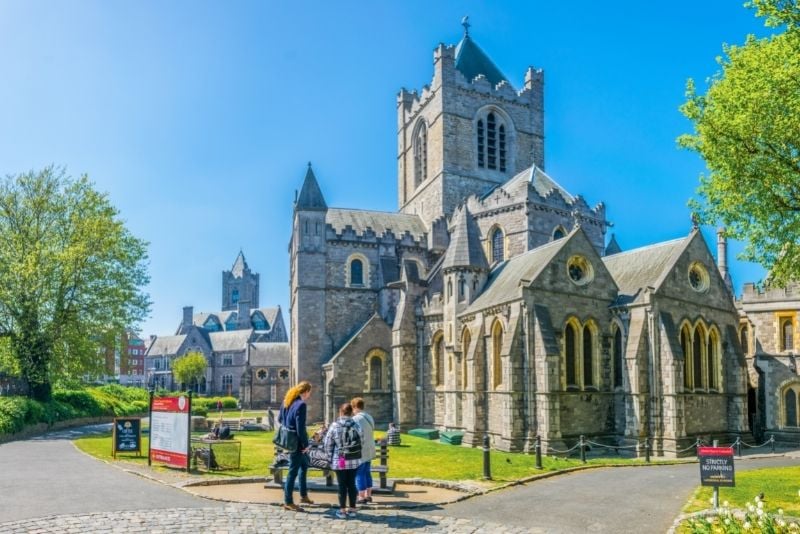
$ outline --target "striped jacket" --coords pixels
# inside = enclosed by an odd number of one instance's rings
[[[356,469],[361,463],[361,459],[345,460],[343,469],[341,468],[339,460],[340,452],[343,446],[344,428],[346,424],[353,424],[357,430],[363,444],[363,433],[360,427],[352,421],[352,417],[341,417],[330,426],[325,436],[324,444],[325,450],[331,460],[331,468],[334,470],[345,470]]]

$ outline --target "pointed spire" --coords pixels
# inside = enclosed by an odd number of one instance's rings
[[[245,270],[249,270],[249,268],[246,261],[241,248],[236,258],[231,271],[232,275],[237,278],[241,278],[243,275]]]
[[[295,204],[295,210],[327,210],[327,206],[312,169],[311,161],[309,162],[307,171],[302,188]]]
[[[611,233],[611,238],[608,244],[605,249],[605,256],[608,256],[622,252],[622,250],[615,237],[615,234]]]
[[[475,221],[469,212],[466,205],[454,214],[450,243],[442,267],[444,269],[466,267],[488,270],[488,263],[480,242],[479,230]]]
[[[511,84],[506,77],[479,46],[472,40],[469,34],[469,25],[468,17],[464,17],[461,22],[465,29],[463,38],[456,47],[455,56],[455,66],[465,77],[470,82],[479,75],[484,75],[491,85],[495,86],[502,81]]]

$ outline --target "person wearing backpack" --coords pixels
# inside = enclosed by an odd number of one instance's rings
[[[374,420],[371,415],[364,411],[364,400],[360,397],[355,397],[351,401],[354,413],[353,420],[358,424],[362,431],[362,450],[361,463],[357,469],[356,478],[356,485],[358,493],[358,504],[365,504],[372,501],[372,488],[373,484],[371,474],[371,462],[376,456],[376,450],[374,436],[374,429],[375,425]]]
[[[353,420],[353,409],[351,403],[345,403],[340,406],[339,417],[330,427],[325,436],[324,448],[331,459],[331,467],[337,475],[339,509],[336,513],[336,517],[340,519],[356,517],[356,504],[357,490],[355,481],[357,469],[361,461],[363,437],[361,429]],[[348,500],[350,505],[349,510],[346,505]]]

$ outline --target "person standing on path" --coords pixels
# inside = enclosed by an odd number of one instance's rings
[[[309,445],[306,423],[307,408],[306,403],[311,394],[311,384],[307,381],[303,381],[289,389],[281,406],[278,420],[280,424],[297,433],[298,441],[297,449],[289,452],[289,467],[284,489],[284,501],[283,508],[292,511],[304,511],[301,507],[293,503],[293,495],[295,483],[295,479],[299,477],[300,502],[304,504],[314,504],[308,496],[307,483],[308,457],[305,453]]]
[[[358,504],[365,504],[372,501],[372,489],[373,483],[371,475],[371,462],[376,456],[376,450],[374,436],[374,429],[375,425],[373,417],[368,413],[364,411],[364,400],[360,397],[356,397],[351,400],[354,415],[353,420],[360,428],[363,436],[361,462],[357,469],[356,476],[356,487],[358,491]]]
[[[361,460],[361,450],[363,439],[360,428],[352,419],[353,409],[350,403],[343,403],[339,410],[339,418],[330,427],[325,436],[325,450],[331,460],[331,467],[336,473],[338,485],[338,499],[340,508],[336,513],[336,517],[340,519],[356,517],[356,503],[357,491],[355,482],[356,472]],[[349,498],[350,508],[345,507]]]

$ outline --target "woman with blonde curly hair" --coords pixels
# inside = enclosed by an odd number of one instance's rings
[[[311,384],[307,381],[303,381],[288,390],[281,407],[279,417],[280,424],[297,433],[298,439],[298,446],[296,450],[289,452],[289,468],[284,488],[284,501],[283,508],[292,511],[303,511],[301,507],[293,503],[293,495],[295,480],[299,475],[299,482],[300,502],[306,504],[314,504],[307,494],[307,479],[308,457],[305,453],[309,445],[309,440],[306,427],[306,417],[307,409],[305,401],[311,396]]]

